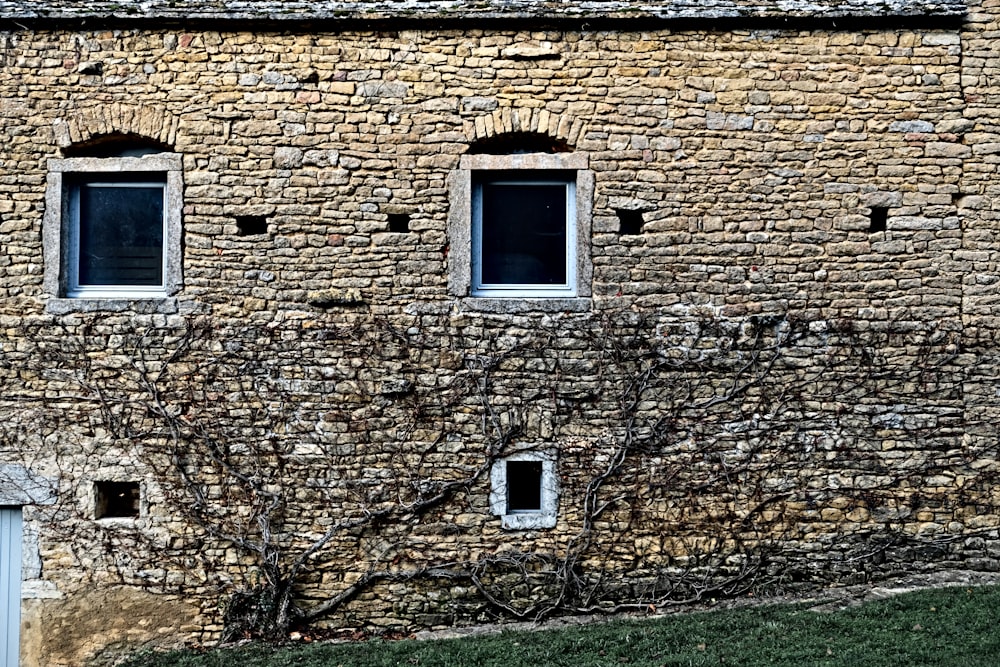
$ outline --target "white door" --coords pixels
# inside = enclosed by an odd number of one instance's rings
[[[21,563],[22,513],[20,507],[0,507],[0,667],[18,667],[19,659],[20,607],[21,601]]]

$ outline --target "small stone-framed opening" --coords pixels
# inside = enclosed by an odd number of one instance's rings
[[[501,517],[501,527],[506,530],[534,530],[552,528],[557,522],[559,488],[556,462],[557,454],[551,443],[536,444],[522,443],[515,446],[518,450],[494,462],[490,472],[491,486],[489,501],[491,514]]]
[[[619,233],[624,236],[635,235],[640,235],[644,224],[643,211],[636,209],[615,209],[619,220]]]
[[[388,223],[388,231],[394,233],[406,233],[410,231],[410,215],[405,213],[387,213]]]
[[[876,207],[872,206],[870,210],[870,223],[869,232],[881,232],[886,231],[887,227],[888,207]]]
[[[138,482],[97,481],[95,485],[96,502],[95,515],[96,519],[113,518],[132,518],[140,516],[140,486]]]
[[[542,507],[542,479],[543,471],[542,460],[507,460],[506,464],[507,470],[507,513],[512,514],[522,512],[540,512]]]
[[[262,235],[268,233],[268,221],[266,217],[262,215],[242,215],[235,218],[239,236],[243,236]]]

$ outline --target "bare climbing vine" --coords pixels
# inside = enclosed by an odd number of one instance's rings
[[[462,327],[435,321],[396,323],[368,315],[262,325],[220,326],[207,319],[116,332],[91,321],[46,337],[44,322],[19,350],[5,349],[0,362],[5,401],[19,416],[0,429],[3,451],[55,481],[57,502],[48,508],[47,539],[59,542],[97,579],[221,598],[226,638],[287,636],[290,630],[319,622],[362,625],[367,614],[395,615],[400,626],[637,610],[877,576],[943,555],[959,559],[975,536],[997,533],[990,522],[961,524],[961,517],[993,505],[996,467],[979,464],[995,454],[994,428],[967,414],[962,386],[977,362],[949,332],[894,329],[856,331],[849,322],[819,323],[784,317],[677,321],[620,313],[547,319],[471,320]],[[505,533],[487,507],[492,467],[506,456],[540,445],[558,450],[559,521],[553,530]],[[127,526],[95,521],[89,502],[93,482],[111,476],[143,481],[143,515]]]

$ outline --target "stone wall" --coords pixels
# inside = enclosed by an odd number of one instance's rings
[[[965,266],[952,258],[960,244],[956,196],[971,147],[965,144],[958,32],[878,32],[864,33],[755,31],[742,33],[404,33],[381,35],[106,33],[10,33],[7,39],[6,166],[34,184],[46,177],[46,159],[77,142],[117,130],[169,142],[185,159],[185,296],[193,302],[246,311],[263,320],[306,302],[306,291],[335,287],[360,289],[375,309],[445,299],[445,219],[450,204],[445,181],[471,143],[495,132],[511,114],[532,118],[552,135],[567,134],[576,152],[586,152],[597,178],[594,218],[595,309],[630,304],[753,313],[806,305],[825,317],[907,320],[948,319],[958,314]],[[38,265],[40,237],[29,233],[43,205],[44,189],[5,183],[7,232],[28,232],[11,255],[6,296],[38,297],[41,285],[24,274]],[[234,218],[242,213],[266,216],[272,233],[263,238],[238,238]],[[616,208],[645,210],[643,235],[620,238]],[[869,235],[868,205],[890,206],[889,232]],[[412,216],[409,234],[387,234],[387,213],[399,210]],[[928,267],[912,260],[912,252],[927,252]],[[907,294],[893,297],[902,279]]]
[[[945,566],[997,570],[995,296],[998,248],[992,237],[997,87],[992,42],[996,9],[983,4],[959,27],[846,30],[782,26],[729,30],[456,29],[342,30],[87,29],[37,25],[0,32],[0,299],[3,459],[52,481],[58,501],[24,509],[37,536],[26,594],[25,656],[41,665],[75,664],[102,648],[96,639],[53,634],[94,594],[140,609],[147,590],[163,596],[163,628],[109,634],[109,641],[217,639],[223,630],[220,602],[261,582],[262,515],[285,566],[322,540],[296,577],[303,607],[341,598],[318,621],[341,628],[406,630],[536,613],[570,590],[556,613],[850,583]],[[50,159],[87,154],[115,135],[153,143],[183,158],[183,286],[167,300],[80,305],[45,290],[43,227]],[[593,172],[590,294],[554,310],[543,303],[485,305],[449,290],[455,174],[467,153],[503,152],[540,137]],[[559,503],[555,529],[510,532],[490,510],[490,465],[530,445],[557,452]],[[143,501],[139,519],[94,519],[94,481],[140,481]],[[627,216],[642,216],[638,233],[622,233]],[[404,231],[391,227],[390,216],[409,217]]]

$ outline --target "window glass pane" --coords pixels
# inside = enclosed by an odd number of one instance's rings
[[[507,513],[534,511],[541,511],[541,503],[542,461],[507,461]]]
[[[162,284],[164,187],[156,185],[94,185],[86,184],[80,187],[79,254],[79,285],[134,285],[145,286]]]
[[[482,187],[482,243],[481,260],[483,284],[522,284],[561,285],[567,283],[566,262],[567,188],[565,184],[522,184],[484,183]]]

